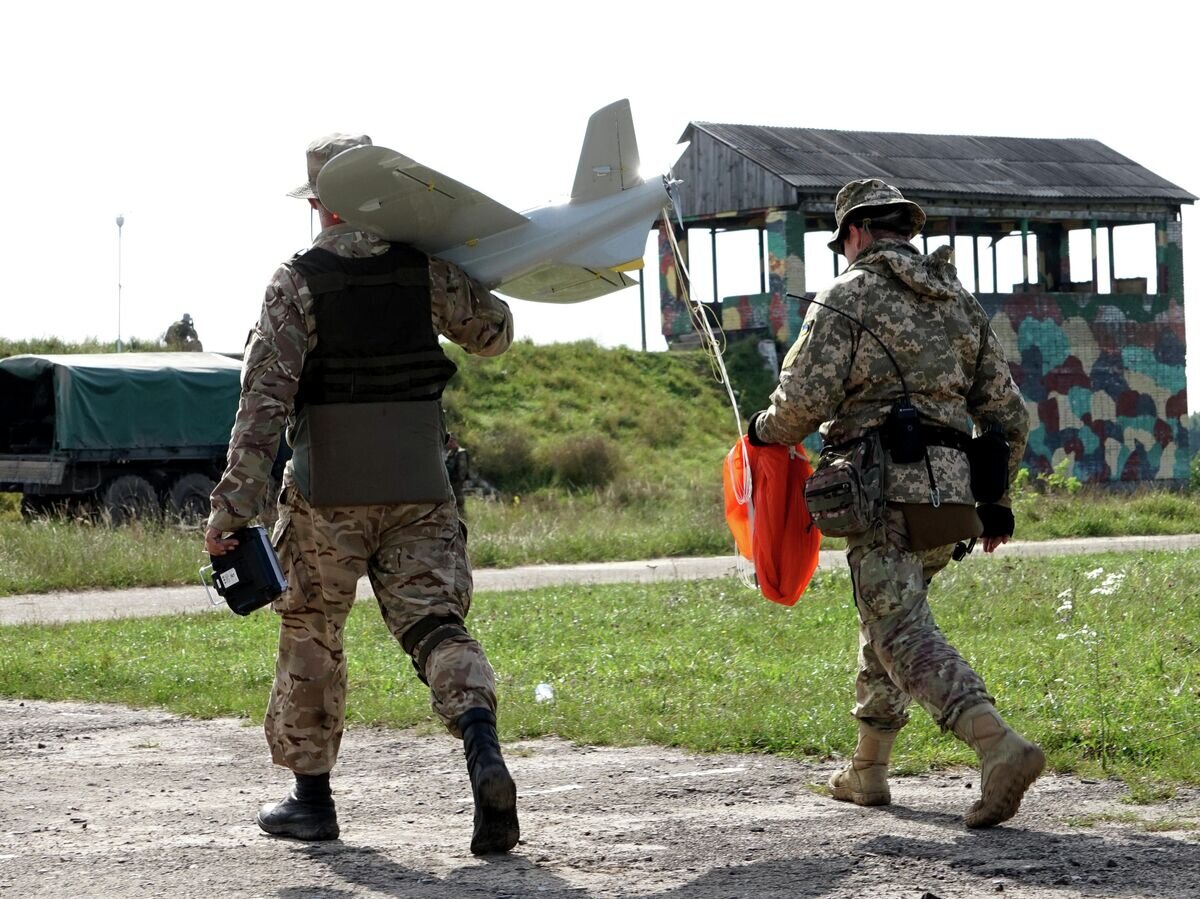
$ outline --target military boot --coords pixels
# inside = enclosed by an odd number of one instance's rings
[[[831,796],[837,800],[851,802],[864,806],[877,806],[890,804],[890,791],[887,779],[887,771],[891,753],[898,731],[883,731],[860,722],[858,743],[850,764],[830,777],[828,784]]]
[[[519,837],[519,826],[516,807],[516,787],[501,755],[494,714],[486,708],[475,708],[464,713],[458,720],[458,727],[463,736],[464,747],[474,800],[474,829],[470,848],[473,854],[480,855],[506,852],[517,844]]]
[[[261,829],[270,834],[308,841],[336,840],[340,832],[329,784],[329,774],[315,775],[305,775],[296,773],[295,784],[285,799],[273,805],[267,804],[260,808],[256,820]]]
[[[990,827],[1009,819],[1018,811],[1022,797],[1044,768],[1045,758],[1042,750],[1009,727],[990,703],[981,703],[962,713],[955,724],[953,732],[975,750],[981,762],[981,799],[975,802],[964,817],[965,825],[974,828]]]

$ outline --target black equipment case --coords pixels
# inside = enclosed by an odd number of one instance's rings
[[[270,603],[288,587],[265,528],[260,525],[240,528],[231,535],[239,543],[234,549],[221,556],[210,556],[211,564],[200,569],[200,577],[212,604],[217,605],[223,600],[234,613],[244,616]],[[216,591],[221,599],[213,599],[209,586]],[[204,577],[207,571],[211,579]]]

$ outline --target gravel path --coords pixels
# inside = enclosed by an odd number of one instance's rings
[[[259,728],[236,720],[191,721],[161,712],[86,704],[0,701],[0,783],[4,812],[0,832],[0,895],[18,897],[409,897],[423,899],[472,897],[736,899],[958,899],[999,895],[1037,899],[1200,896],[1200,790],[1183,790],[1172,801],[1138,807],[1124,804],[1121,784],[1050,775],[1034,785],[1016,819],[991,831],[967,831],[959,819],[978,789],[973,770],[893,779],[894,806],[871,810],[832,801],[813,789],[837,767],[752,755],[693,755],[662,747],[590,748],[551,738],[508,744],[505,751],[518,784],[523,841],[510,856],[480,860],[467,852],[472,808],[460,744],[445,736],[355,727],[348,732],[333,780],[343,835],[337,842],[308,844],[265,836],[252,821],[258,803],[280,799],[287,788],[284,772],[269,766]]]
[[[0,597],[0,625],[162,615],[176,613],[193,613],[213,610],[203,588],[198,584],[189,586],[30,594]],[[621,562],[524,566],[506,569],[480,569],[475,572],[476,592],[528,589],[567,584],[587,584],[710,579],[735,574],[734,556],[659,559]],[[1164,537],[1093,538],[1010,543],[997,551],[996,557],[1028,557],[1109,552],[1135,552],[1153,550],[1182,550],[1200,546],[1200,534]],[[819,567],[825,569],[846,567],[843,551],[821,552]],[[358,584],[358,598],[371,597],[370,584],[365,577]]]

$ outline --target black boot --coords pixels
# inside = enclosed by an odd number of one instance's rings
[[[473,835],[470,848],[473,854],[480,855],[506,852],[517,844],[519,837],[519,826],[516,807],[516,787],[501,755],[494,714],[486,708],[475,708],[464,713],[457,721],[462,735],[475,806]]]
[[[270,834],[290,837],[307,841],[333,840],[340,836],[336,812],[329,785],[329,772],[319,775],[295,774],[295,785],[284,800],[274,805],[263,805],[258,812],[256,820],[261,829]]]

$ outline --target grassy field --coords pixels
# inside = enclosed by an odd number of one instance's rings
[[[643,353],[627,349],[604,349],[590,342],[537,346],[523,340],[501,357],[483,360],[449,348],[460,370],[446,394],[447,419],[481,475],[501,490],[497,500],[469,499],[470,548],[475,565],[482,567],[730,553],[733,547],[723,519],[720,469],[735,432],[731,410],[704,357],[698,353]],[[17,495],[0,493],[0,595],[43,591],[191,583],[203,559],[198,533],[150,526],[114,532],[85,522],[21,522]],[[1200,532],[1200,489],[1191,494],[1146,493],[1125,497],[1077,490],[1066,473],[1038,484],[1025,483],[1017,499],[1017,539]],[[747,414],[765,405],[774,378],[764,369],[751,342],[730,346],[727,361],[743,411]],[[104,351],[113,347],[103,344],[70,345],[49,341],[0,342],[0,356],[16,352]]]
[[[567,588],[478,596],[470,621],[498,671],[505,739],[552,733],[588,744],[661,743],[705,751],[762,751],[791,756],[825,756],[853,749],[852,683],[857,643],[847,575],[820,574],[800,603],[791,609],[773,605],[732,581]],[[1009,561],[976,558],[947,570],[935,583],[933,605],[944,632],[984,676],[1006,716],[1044,746],[1056,770],[1122,776],[1144,797],[1164,794],[1176,783],[1200,783],[1200,586],[1200,552]],[[263,612],[245,619],[210,615],[0,629],[0,694],[22,698],[99,700],[166,708],[189,715],[262,717],[272,674],[276,616]],[[352,613],[347,630],[351,691],[348,703],[352,723],[433,727],[428,698],[370,603],[362,603]],[[896,755],[899,771],[913,771],[971,761],[970,751],[936,729],[917,707]],[[544,681],[555,689],[553,702],[534,702],[534,686]]]
[[[590,492],[545,489],[495,502],[469,499],[470,553],[475,567],[508,567],[521,564],[564,563],[732,553],[732,541],[724,522],[716,473],[707,484],[695,484],[689,492],[647,490],[639,492],[613,485]],[[198,566],[205,564],[199,532],[155,525],[114,530],[91,523],[50,520],[23,523],[10,496],[6,511],[0,511],[0,595],[53,591],[196,583]],[[1017,537],[1023,541],[1067,537],[1200,533],[1200,495],[1151,492],[1136,495],[1029,493],[1017,498]],[[825,548],[841,547],[841,541],[828,540]]]

